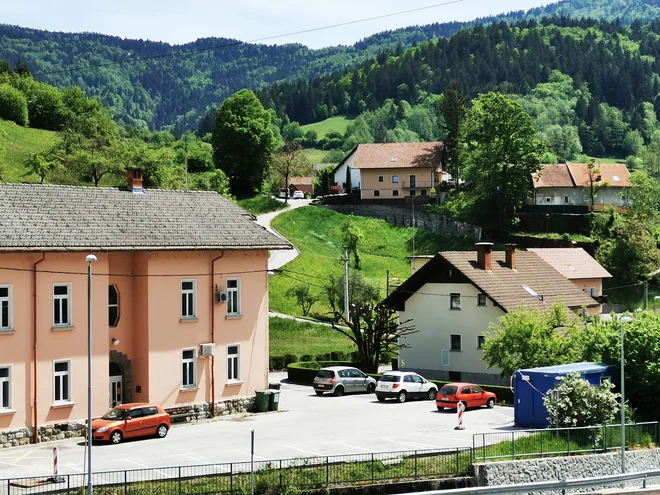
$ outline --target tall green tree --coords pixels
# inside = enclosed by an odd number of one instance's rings
[[[216,117],[212,138],[215,165],[229,177],[231,190],[235,194],[249,194],[259,190],[268,173],[273,152],[276,144],[271,127],[271,116],[251,90],[241,90],[223,102]]]
[[[467,178],[474,184],[474,189],[485,201],[484,205],[492,211],[497,211],[500,228],[513,218],[515,209],[524,203],[529,193],[531,173],[538,170],[541,156],[544,146],[537,138],[535,129],[530,116],[519,103],[500,93],[491,92],[477,97],[467,114],[462,133],[464,145],[462,152],[462,160],[465,164]]]
[[[443,118],[441,127],[445,134],[445,145],[448,151],[449,163],[449,168],[453,176],[456,189],[459,189],[460,169],[460,156],[461,130],[467,111],[467,104],[466,99],[459,86],[457,81],[453,80],[450,86],[444,90],[442,100],[440,104],[440,111]]]
[[[275,155],[273,162],[273,170],[280,178],[284,180],[284,186],[287,190],[284,203],[288,203],[288,196],[289,180],[291,176],[295,176],[301,173],[304,165],[304,151],[301,145],[293,141],[288,141]]]

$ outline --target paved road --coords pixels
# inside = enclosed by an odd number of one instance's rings
[[[338,398],[328,396],[316,397],[310,387],[283,384],[280,404],[283,411],[178,426],[174,426],[166,439],[148,439],[128,441],[119,445],[94,445],[93,451],[95,471],[149,468],[249,460],[251,430],[256,431],[255,460],[423,449],[472,445],[472,433],[509,430],[513,422],[513,408],[500,407],[467,411],[464,415],[465,431],[455,431],[455,413],[437,413],[434,402],[418,401],[401,404],[392,401],[378,403],[373,395],[349,395]],[[0,478],[48,475],[51,471],[51,448],[58,444],[60,473],[79,473],[83,471],[84,448],[79,438],[65,441],[0,450]]]
[[[289,199],[289,208],[260,215],[257,218],[257,223],[263,226],[268,230],[278,236],[284,238],[281,234],[272,229],[270,224],[275,217],[281,213],[305,206],[308,206],[311,200],[307,199],[301,200],[293,200]],[[294,249],[276,250],[271,250],[270,257],[268,263],[268,270],[274,270],[280,268],[294,259],[298,256],[299,252],[294,245]]]

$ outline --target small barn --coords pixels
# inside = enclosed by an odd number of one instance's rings
[[[606,379],[611,378],[612,367],[604,364],[586,362],[518,370],[514,374],[513,380],[514,388],[514,418],[516,426],[530,428],[542,428],[549,427],[548,414],[543,401],[544,397],[557,383],[561,378],[578,371],[583,379],[596,386]]]

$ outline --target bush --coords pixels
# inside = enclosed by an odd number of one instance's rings
[[[284,355],[285,366],[287,366],[292,363],[299,361],[298,356],[288,353]]]
[[[315,376],[321,368],[332,366],[357,366],[354,362],[329,361],[313,361],[311,362],[302,362],[292,363],[287,366],[288,382],[303,385],[312,385]]]
[[[26,97],[17,89],[5,84],[0,84],[0,118],[14,122],[19,125],[23,126],[27,126],[29,121],[28,114],[28,106]]]
[[[332,359],[332,353],[327,353],[323,354],[319,354],[315,356],[315,360],[316,362],[331,361]]]
[[[314,356],[310,354],[305,354],[301,356],[301,361],[304,362],[310,362],[314,360]]]
[[[335,351],[331,352],[331,360],[334,361],[346,361],[348,357],[346,353],[342,351]]]
[[[287,367],[286,362],[284,356],[271,356],[269,359],[269,368],[272,370],[282,370],[286,368]]]

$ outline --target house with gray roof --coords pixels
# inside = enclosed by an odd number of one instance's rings
[[[0,436],[29,438],[33,442],[54,439],[65,430],[68,435],[82,433],[81,422],[87,415],[87,349],[88,319],[91,315],[93,384],[92,410],[96,417],[111,407],[120,403],[143,402],[162,405],[178,419],[207,417],[249,408],[256,390],[268,387],[268,250],[292,248],[288,242],[257,225],[253,216],[216,192],[144,190],[140,170],[129,170],[127,188],[105,188],[36,184],[0,184]]]
[[[402,321],[410,320],[417,332],[406,337],[405,348],[399,350],[399,359],[405,363],[405,367],[419,372],[431,378],[453,381],[465,381],[486,384],[506,384],[508,379],[501,378],[498,369],[489,369],[482,358],[482,347],[491,323],[497,324],[501,316],[522,306],[545,311],[552,307],[553,303],[560,301],[574,314],[600,314],[601,304],[580,289],[537,254],[529,251],[516,251],[515,245],[509,244],[504,251],[492,251],[492,243],[482,242],[476,245],[477,251],[452,251],[439,253],[427,262],[385,299],[384,303],[396,310]]]

